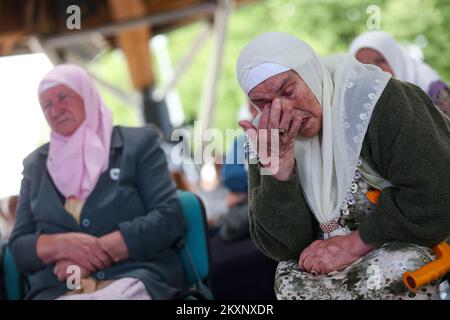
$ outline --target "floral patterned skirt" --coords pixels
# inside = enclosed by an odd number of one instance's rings
[[[410,300],[414,299],[425,300],[439,299],[438,281],[433,282],[421,288],[414,293],[409,291],[403,283],[402,274],[407,271],[413,271],[435,259],[432,249],[411,244],[395,242],[387,244],[371,252],[343,270],[324,275],[314,276],[299,269],[298,262],[293,260],[280,262],[277,268],[275,279],[275,291],[278,299],[285,300],[350,300],[357,299]]]

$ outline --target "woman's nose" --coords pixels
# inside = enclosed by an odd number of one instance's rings
[[[51,109],[51,116],[54,117],[58,116],[61,112],[62,111],[62,107],[60,102],[56,102]]]

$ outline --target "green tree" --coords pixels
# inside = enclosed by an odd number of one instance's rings
[[[235,74],[235,64],[240,51],[254,36],[267,31],[281,31],[293,34],[308,42],[319,54],[326,55],[347,51],[350,43],[354,37],[368,29],[367,22],[371,14],[367,12],[368,6],[375,5],[381,9],[381,29],[390,32],[400,43],[425,45],[423,49],[425,61],[438,71],[445,81],[450,82],[450,61],[446,53],[450,52],[449,32],[450,28],[450,0],[290,0],[261,0],[245,6],[234,12],[230,17],[219,87],[214,126],[222,130],[229,128],[237,128],[236,115],[245,98],[238,85]],[[180,81],[178,88],[187,120],[196,119],[200,110],[201,96],[205,72],[211,52],[211,46],[207,45],[200,53],[191,67]],[[201,22],[168,33],[170,55],[175,66],[178,63],[201,29]],[[122,83],[126,72],[123,60],[119,62],[120,55],[113,53],[114,59],[106,55],[97,61],[94,69],[100,71],[113,82]],[[130,116],[130,108],[121,107],[119,102],[114,102],[114,109],[119,122],[130,122],[130,117],[136,119],[136,115]]]

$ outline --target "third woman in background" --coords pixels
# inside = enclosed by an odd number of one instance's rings
[[[445,114],[450,117],[450,101],[449,88],[447,84],[443,82],[438,73],[427,64],[409,55],[391,35],[383,31],[370,31],[360,35],[351,43],[350,50],[357,60],[365,64],[373,64],[378,66],[384,71],[388,72],[398,79],[404,81],[412,83],[418,86],[424,91],[430,95],[434,102],[441,110]]]

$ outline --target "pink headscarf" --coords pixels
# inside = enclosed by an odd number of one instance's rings
[[[84,101],[86,119],[71,136],[62,136],[52,130],[47,165],[48,170],[57,188],[66,198],[73,196],[85,200],[93,190],[101,174],[107,170],[108,166],[111,136],[113,127],[112,120],[112,113],[103,102],[91,79],[85,70],[75,65],[66,64],[57,66],[52,70],[41,80],[38,91],[38,95],[55,85],[63,84],[75,91]]]

